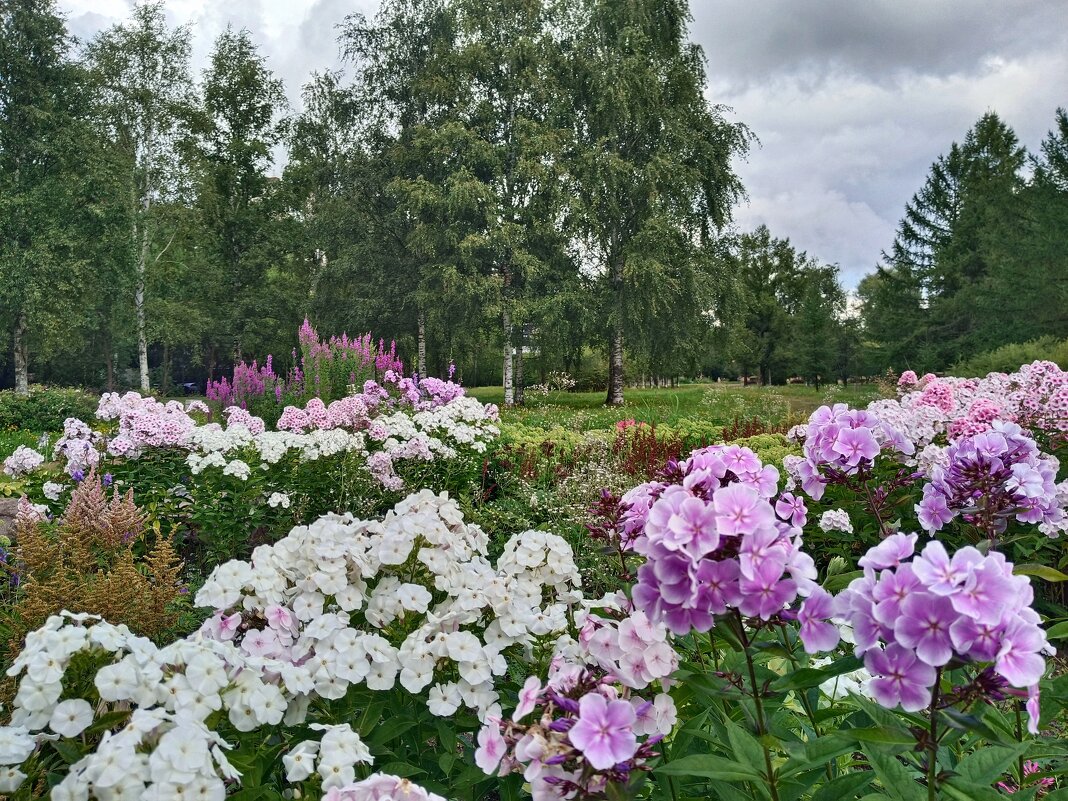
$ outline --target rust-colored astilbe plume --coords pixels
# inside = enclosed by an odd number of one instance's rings
[[[45,522],[28,504],[22,504],[13,528],[16,557],[20,574],[20,587],[11,616],[12,636],[10,657],[19,650],[25,634],[43,624],[48,616],[64,610],[97,614],[114,624],[125,623],[135,632],[155,639],[168,631],[176,621],[175,602],[180,592],[181,563],[166,536],[145,531],[145,518],[134,502],[132,492],[120,495],[116,489],[109,498],[98,477],[93,472],[74,490],[64,516],[54,523]]]

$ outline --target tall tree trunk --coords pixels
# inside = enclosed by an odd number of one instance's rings
[[[145,296],[146,270],[149,251],[148,214],[151,202],[150,191],[146,188],[142,203],[142,217],[140,225],[140,236],[141,240],[137,266],[135,293],[135,306],[138,349],[140,390],[144,393],[148,393],[150,389],[147,344],[147,336],[145,306]],[[137,225],[135,221],[135,237],[137,230]]]
[[[106,383],[107,391],[111,392],[115,391],[115,355],[110,342],[108,344],[106,359]]]
[[[502,312],[502,321],[504,337],[503,354],[503,372],[504,404],[508,407],[514,406],[515,402],[514,392],[512,330],[511,312],[506,306]]]
[[[624,271],[623,258],[617,256],[610,265],[613,302],[613,315],[609,346],[609,382],[607,400],[607,405],[620,407],[624,402],[624,369],[623,358],[624,336],[624,285],[623,281]]]
[[[515,405],[513,368],[512,323],[511,311],[509,305],[509,292],[511,281],[511,272],[510,265],[506,263],[502,267],[503,286],[502,301],[503,355],[503,375],[504,403],[507,408]]]
[[[417,315],[417,368],[419,379],[427,378],[426,347],[426,328],[425,315],[422,309],[419,309]]]
[[[519,340],[516,351],[515,360],[514,392],[516,405],[522,406],[525,400],[524,393],[524,365],[523,350],[526,338],[526,325],[519,326]]]
[[[16,321],[14,332],[14,352],[15,386],[16,393],[23,396],[28,396],[29,379],[28,370],[29,355],[27,337],[28,322],[25,309],[20,309]]]

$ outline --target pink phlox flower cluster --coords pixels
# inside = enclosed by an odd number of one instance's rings
[[[917,711],[929,706],[938,670],[954,660],[976,663],[991,663],[999,675],[1012,686],[1031,689],[1032,697],[1045,670],[1044,654],[1055,654],[1040,626],[1041,618],[1031,607],[1033,593],[1028,577],[1013,575],[1013,566],[997,551],[985,555],[969,545],[950,556],[940,542],[931,541],[918,556],[913,555],[918,535],[897,533],[868,551],[859,563],[865,572],[830,602],[827,592],[814,593],[802,606],[799,615],[802,625],[800,633],[808,651],[827,650],[837,642],[837,634],[817,625],[831,619],[852,627],[855,651],[873,676],[868,689],[882,706]],[[1031,731],[1037,731],[1037,702],[1028,705]]]
[[[933,406],[943,412],[948,413],[954,409],[954,396],[953,387],[948,381],[936,380],[927,384],[921,391],[915,403],[921,405]]]
[[[244,427],[248,432],[254,436],[264,433],[266,429],[265,423],[263,419],[253,415],[243,408],[236,406],[230,406],[223,411],[227,421],[227,429],[239,426]]]
[[[912,370],[905,370],[898,379],[897,385],[899,388],[906,389],[912,388],[917,384],[919,380],[916,373]]]
[[[408,779],[382,773],[376,773],[366,779],[341,787],[330,788],[322,797],[322,801],[447,801],[443,797],[413,783]]]
[[[945,452],[944,461],[933,465],[920,503],[915,506],[922,528],[931,533],[938,531],[958,515],[991,536],[1003,532],[1012,517],[1021,522],[1036,524],[1050,537],[1068,529],[1068,513],[1056,482],[1060,462],[1055,457],[1041,453],[1035,441],[1016,424],[994,420],[992,429],[951,443]]]
[[[823,496],[829,473],[850,476],[870,467],[878,456],[885,450],[904,456],[910,456],[916,451],[913,443],[899,431],[868,411],[851,409],[840,403],[832,407],[824,406],[816,410],[810,417],[805,431],[803,449],[805,461],[795,463],[796,476],[805,492],[816,501]]]
[[[1025,428],[1063,437],[1068,431],[1068,373],[1052,362],[1036,361],[1012,373],[993,372],[980,379],[925,376],[914,385],[900,385],[905,392],[900,399],[875,401],[867,409],[906,433],[916,444],[928,442],[938,433],[945,432],[952,438],[969,436],[989,430],[995,420],[1016,422]]]
[[[667,628],[661,623],[652,623],[644,612],[635,610],[622,619],[615,619],[592,613],[587,614],[579,633],[578,643],[607,675],[627,687],[640,690],[657,680],[665,681],[678,668],[679,656],[669,641]]]
[[[116,435],[109,440],[107,450],[113,456],[137,458],[145,448],[185,447],[197,423],[180,401],[174,400],[163,403],[151,397],[143,397],[137,392],[128,392],[121,396],[116,393],[104,394],[98,407],[97,417],[107,420],[118,418],[119,426]]]
[[[43,455],[34,449],[24,445],[19,445],[14,452],[5,459],[3,465],[3,472],[7,475],[16,478],[32,472],[42,465],[45,460]]]
[[[670,479],[659,486],[648,485],[630,496],[621,524],[621,533],[646,560],[638,569],[638,581],[632,591],[635,607],[676,634],[711,629],[715,616],[736,608],[742,615],[768,620],[814,588],[815,568],[811,557],[801,549],[800,529],[778,517],[770,501],[777,493],[777,469],[764,465],[750,449],[732,445],[705,448],[694,452],[688,459],[669,470]],[[799,510],[787,500],[781,513],[792,520]]]
[[[368,404],[365,395],[352,395],[332,402],[326,406],[320,398],[311,398],[302,410],[293,406],[286,406],[276,425],[277,430],[286,430],[303,433],[311,429],[326,430],[342,429],[357,431],[367,427],[369,423]]]
[[[1012,420],[1011,418],[994,399],[987,397],[979,397],[970,404],[965,415],[951,421],[947,427],[947,433],[951,439],[956,439],[982,433],[990,429],[995,420]]]
[[[557,661],[544,685],[538,677],[529,677],[520,693],[519,702],[511,720],[490,715],[478,735],[475,762],[486,774],[502,776],[521,771],[534,799],[599,798],[611,785],[626,786],[634,770],[644,770],[648,760],[657,755],[653,747],[673,728],[678,716],[670,696],[662,693],[650,702],[615,684],[611,678],[571,663]],[[533,712],[532,723],[521,722]]]

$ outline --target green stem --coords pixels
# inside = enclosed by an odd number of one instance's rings
[[[936,679],[932,692],[932,699],[930,707],[930,723],[927,774],[928,801],[936,801],[937,795],[937,753],[938,745],[937,722],[937,707],[939,700],[942,670],[940,667],[936,673]]]
[[[1023,730],[1022,715],[1021,711],[1022,703],[1018,701],[1015,706],[1016,720],[1016,735],[1019,742],[1023,742]],[[1022,788],[1024,781],[1024,774],[1025,760],[1022,754],[1017,759],[1018,776],[1017,785]]]
[[[795,694],[811,724],[817,738],[822,737],[823,733],[816,719],[814,711],[804,691],[797,691]],[[780,628],[779,632],[782,643],[793,668],[798,670],[799,662],[795,655],[795,651],[784,628]],[[832,768],[833,761],[829,761],[825,767],[825,771],[828,779],[833,781],[834,775]]]
[[[775,772],[772,764],[771,755],[766,743],[765,736],[768,731],[761,696],[761,692],[757,684],[754,664],[750,647],[750,641],[745,632],[744,624],[740,613],[735,610],[739,627],[739,634],[743,647],[752,689],[752,697],[755,705],[757,733],[763,752],[771,801],[779,801]]]

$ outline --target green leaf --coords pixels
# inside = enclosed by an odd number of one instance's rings
[[[893,755],[876,748],[866,747],[862,750],[883,786],[884,792],[896,801],[926,801],[926,792],[916,781],[912,773]]]
[[[52,743],[53,747],[63,760],[68,764],[73,764],[81,759],[83,755],[80,749],[72,743],[62,740],[57,740]]]
[[[952,777],[941,783],[940,788],[944,797],[958,801],[999,801],[1005,798],[1002,794],[986,785],[967,782],[958,777]]]
[[[916,741],[915,736],[907,730],[899,727],[877,727],[873,728],[861,728],[844,730],[841,734],[847,734],[863,743],[894,745],[914,745]]]
[[[373,745],[382,746],[418,725],[417,721],[402,717],[393,717],[382,722],[374,728],[366,738],[367,742]]]
[[[1046,635],[1047,639],[1051,639],[1068,638],[1068,619],[1055,625],[1046,630]]]
[[[855,579],[863,576],[863,571],[857,570],[829,577],[824,583],[823,587],[829,592],[834,593],[843,589]]]
[[[812,801],[838,801],[855,797],[860,790],[874,781],[875,775],[872,771],[858,771],[858,772],[840,775],[821,787],[812,797]]]
[[[864,664],[856,656],[847,656],[824,668],[804,668],[794,671],[772,683],[772,687],[779,691],[806,689],[818,686],[828,679],[856,670]]]
[[[1030,743],[1018,743],[1012,746],[986,746],[969,754],[957,765],[955,772],[964,780],[973,784],[989,786],[1002,776],[1020,756],[1027,752],[1030,747]]]
[[[730,745],[735,757],[758,774],[764,775],[764,751],[759,741],[750,733],[733,721],[728,719],[725,724]]]
[[[659,775],[670,776],[690,776],[727,781],[756,781],[761,782],[765,780],[762,774],[734,761],[707,754],[694,754],[670,761],[656,768],[654,772]]]
[[[385,763],[379,770],[383,773],[390,774],[404,778],[408,778],[420,774],[425,774],[427,771],[417,766],[401,761]]]
[[[815,767],[824,765],[843,754],[851,753],[856,747],[856,738],[851,736],[852,731],[835,732],[813,739],[799,748],[795,745],[790,749],[794,755],[779,769],[778,774],[783,777],[793,776]]]
[[[1022,575],[1038,577],[1051,582],[1057,582],[1068,581],[1068,575],[1054,568],[1045,565],[1034,563],[1028,563],[1015,566],[1013,571],[1014,575]]]

